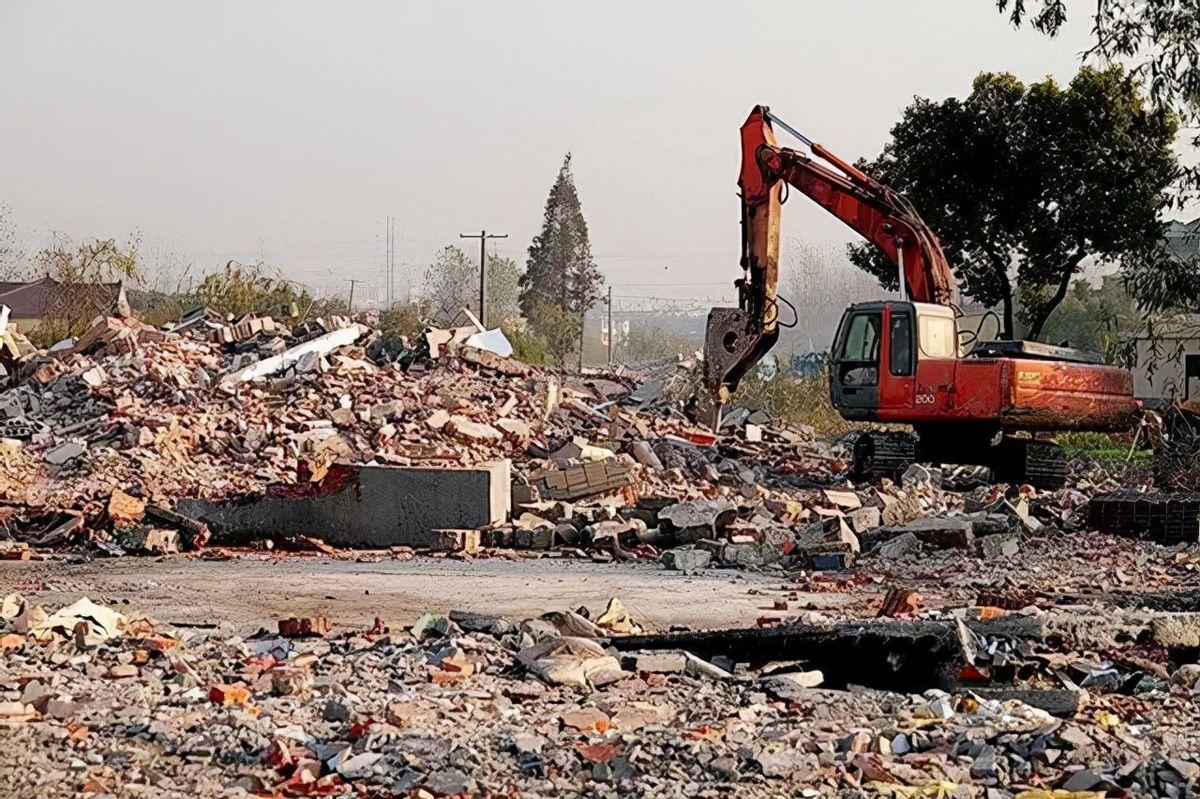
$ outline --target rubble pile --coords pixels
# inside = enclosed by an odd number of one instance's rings
[[[130,319],[102,319],[79,339],[17,358],[1,397],[0,553],[25,575],[24,594],[72,594],[54,613],[11,593],[0,606],[0,722],[11,741],[0,764],[0,782],[12,795],[363,796],[550,795],[963,797],[1041,799],[1194,795],[1200,776],[1195,694],[1200,683],[1200,561],[1195,514],[1181,527],[1176,514],[1146,526],[1145,493],[1125,494],[1117,476],[1078,465],[1067,487],[1053,492],[991,482],[979,469],[913,464],[894,480],[854,483],[840,446],[746,408],[730,409],[719,435],[691,423],[681,406],[695,372],[672,363],[653,373],[564,374],[512,359],[496,336],[476,328],[429,330],[421,343],[385,341],[369,326],[339,318],[289,328],[264,316],[222,321],[200,311],[160,330]],[[75,553],[199,553],[172,561],[207,568],[231,546],[234,510],[259,539],[240,553],[278,567],[272,535],[328,558],[374,558],[397,581],[417,548],[464,560],[487,555],[550,580],[585,565],[560,557],[629,562],[603,570],[685,592],[755,579],[744,627],[648,630],[614,598],[605,608],[556,610],[518,621],[471,608],[421,616],[414,626],[353,629],[287,601],[288,616],[251,635],[220,618],[187,617],[170,626],[80,596]],[[383,536],[374,554],[335,549],[316,520]],[[429,522],[438,503],[485,514],[467,526]],[[395,546],[389,516],[404,516],[424,543]],[[1098,513],[1124,537],[1094,533]]]
[[[357,343],[368,334],[364,327],[352,325],[340,328],[349,343],[323,355],[312,349],[257,380],[243,371],[287,351],[285,338],[273,334],[254,351],[230,351],[226,345],[189,336],[161,334],[130,349],[110,342],[98,350],[76,347],[45,359],[28,378],[3,394],[6,431],[23,443],[8,442],[12,451],[4,485],[4,499],[38,507],[92,511],[88,503],[104,501],[115,487],[158,504],[183,496],[217,497],[260,489],[269,483],[316,480],[336,458],[406,462],[471,462],[509,454],[514,447],[498,429],[477,421],[482,409],[497,411],[518,434],[538,416],[523,372],[489,380],[479,379],[468,370],[449,367],[434,374],[411,375],[390,364],[372,362]],[[31,472],[45,478],[31,483],[27,478]]]
[[[791,636],[848,646],[882,675],[906,656],[880,651],[873,633],[927,642],[936,627],[958,643],[949,681],[904,689],[848,685],[837,668],[815,669],[803,653],[770,656],[750,652],[754,630],[737,632],[745,656],[703,658],[670,644],[680,639],[644,635],[616,600],[591,619],[584,608],[518,621],[481,613],[425,614],[410,629],[392,630],[380,619],[371,629],[330,632],[328,619],[288,619],[246,638],[222,629],[172,628],[83,599],[50,613],[11,594],[0,613],[0,722],[7,734],[2,779],[10,795],[305,796],[611,795],[702,796],[1066,797],[1189,796],[1200,776],[1193,704],[1200,668],[1190,664],[1170,672],[1147,656],[1134,669],[1135,647],[1122,645],[1122,658],[1068,654],[1048,635],[1045,614],[981,608],[904,625],[796,627]],[[1055,675],[1071,690],[979,688],[979,671],[1001,671],[1005,660],[1036,663],[1024,681]],[[1190,644],[1200,626],[1192,614],[1159,614],[1149,621],[1155,641]]]
[[[36,547],[61,545],[86,537],[115,554],[124,528],[183,529],[185,546],[204,544],[209,533],[172,512],[177,500],[238,498],[292,486],[319,485],[334,464],[373,464],[453,468],[511,458],[515,471],[516,523],[488,538],[490,546],[591,545],[596,538],[637,547],[646,529],[615,524],[613,508],[670,498],[678,502],[728,496],[757,502],[779,496],[763,484],[788,488],[805,475],[827,477],[841,465],[805,432],[745,424],[741,438],[717,449],[713,435],[693,425],[662,394],[661,384],[642,385],[625,375],[562,376],[465,343],[474,340],[458,331],[430,331],[421,347],[389,347],[370,329],[342,318],[289,330],[268,318],[247,318],[228,325],[194,314],[161,331],[131,319],[104,318],[76,341],[25,357],[0,400],[5,435],[0,454],[0,492],[11,537]],[[558,536],[548,542],[538,531],[558,525]],[[741,534],[764,538],[754,520]],[[647,529],[660,527],[654,516],[643,513]],[[791,522],[793,514],[785,512],[768,520]]]
[[[988,488],[979,470],[912,466],[899,482],[859,487],[849,482],[840,448],[816,439],[809,430],[775,424],[761,412],[735,407],[725,414],[721,436],[696,426],[681,412],[696,372],[670,362],[652,374],[560,374],[478,346],[497,340],[472,327],[430,331],[415,345],[386,341],[372,328],[338,317],[288,328],[266,316],[220,321],[201,310],[159,330],[133,319],[102,318],[83,335],[43,352],[30,352],[14,365],[10,387],[0,395],[5,437],[0,442],[0,510],[8,534],[7,557],[31,557],[35,549],[87,542],[109,554],[197,549],[224,541],[207,517],[179,511],[181,500],[217,501],[335,491],[345,480],[341,466],[362,464],[447,470],[499,462],[511,463],[512,495],[506,514],[473,522],[477,535],[437,532],[392,544],[489,552],[559,550],[599,559],[655,558],[671,569],[692,572],[708,567],[848,569],[863,552],[885,544],[890,552],[937,535],[945,525],[973,528],[945,533],[989,553],[1011,551],[1017,533],[1048,523],[1061,530],[1080,524],[1084,494],[1075,488],[1039,496],[1027,487]],[[990,498],[966,508],[961,489],[973,487]],[[295,530],[316,542],[323,530]]]

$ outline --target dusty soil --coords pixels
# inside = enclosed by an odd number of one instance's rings
[[[102,559],[87,561],[0,562],[0,596],[17,590],[33,602],[56,608],[83,595],[173,624],[211,624],[227,622],[244,635],[287,615],[325,615],[335,627],[364,628],[378,615],[388,624],[407,625],[426,612],[446,612],[452,609],[483,611],[521,618],[567,607],[601,608],[610,597],[617,595],[640,624],[651,629],[752,625],[769,602],[762,595],[782,590],[783,576],[732,570],[712,570],[694,577],[664,570],[656,563],[597,564],[564,559],[482,559],[468,562],[425,558],[361,562],[306,556],[246,557],[222,562],[183,557]],[[847,600],[831,594],[804,594],[792,607],[827,608]]]
[[[1200,779],[1196,647],[1198,598],[1200,550],[1051,530],[1023,537],[1018,553],[982,559],[970,548],[921,546],[901,553],[864,555],[847,573],[714,569],[691,577],[650,562],[598,563],[553,558],[393,559],[385,553],[360,553],[344,558],[246,553],[227,561],[188,556],[0,562],[0,593],[17,592],[52,611],[85,595],[132,618],[144,613],[154,621],[98,643],[58,632],[42,643],[22,635],[5,635],[0,695],[12,743],[0,752],[0,793],[23,798],[78,795],[220,797],[346,794],[387,797],[465,795],[725,797],[862,796],[1016,799],[1053,796],[1191,796]],[[651,629],[751,626],[764,616],[811,622],[874,618],[889,588],[917,592],[917,625],[968,617],[973,625],[956,627],[974,652],[969,670],[956,658],[947,692],[932,687],[890,688],[878,644],[847,656],[878,665],[874,687],[850,686],[836,663],[813,688],[806,661],[781,660],[761,670],[692,672],[681,653],[588,650],[607,670],[588,687],[535,676],[533,655],[576,624],[562,611],[584,605],[596,615],[611,596],[620,596],[634,622]],[[290,615],[327,615],[336,629],[324,638],[243,637]],[[421,614],[455,609],[508,615],[469,630],[427,619],[415,634],[406,627]],[[1036,606],[976,620],[984,597],[1017,597]],[[985,672],[994,685],[1025,687],[1028,701],[1058,708],[1052,713],[1018,698],[977,695]],[[907,660],[898,650],[885,654],[892,667]],[[370,630],[377,615],[391,631]]]

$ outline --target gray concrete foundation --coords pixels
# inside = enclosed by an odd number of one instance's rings
[[[286,487],[270,494],[223,502],[187,499],[176,503],[178,513],[206,522],[219,539],[234,540],[272,535],[307,534],[339,547],[434,547],[446,538],[436,532],[448,529],[476,529],[504,521],[510,511],[510,461],[504,460],[469,468],[437,468],[381,466],[335,466],[319,485]]]

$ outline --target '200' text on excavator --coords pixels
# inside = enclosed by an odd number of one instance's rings
[[[852,304],[843,314],[830,353],[830,392],[833,405],[844,419],[912,425],[913,433],[874,429],[857,437],[853,445],[854,471],[860,477],[895,476],[914,461],[986,465],[999,480],[1018,480],[1049,488],[1061,485],[1067,473],[1062,449],[1044,435],[1065,430],[1122,431],[1134,425],[1139,409],[1128,371],[1104,364],[1097,354],[1025,341],[971,342],[974,331],[960,331],[953,301],[954,278],[937,238],[906,199],[779,120],[764,106],[756,106],[741,129],[742,277],[737,281],[739,308],[712,308],[708,319],[705,344],[705,383],[720,406],[773,345],[779,334],[777,286],[782,187],[786,184],[803,193],[880,249],[898,267],[900,299]],[[814,157],[775,144],[774,124],[801,140]]]

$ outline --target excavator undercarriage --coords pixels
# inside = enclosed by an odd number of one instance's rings
[[[942,463],[986,466],[991,472],[992,479],[1001,482],[1027,483],[1041,489],[1055,489],[1063,486],[1068,477],[1068,462],[1063,447],[1052,440],[1011,436],[1004,437],[994,446],[987,442],[971,447],[938,445],[935,435],[927,431],[923,439],[919,434],[905,431],[869,430],[853,432],[843,441],[851,458],[851,474],[855,479],[870,480],[885,477],[897,482],[912,463]],[[967,452],[976,452],[976,457],[964,458]]]

